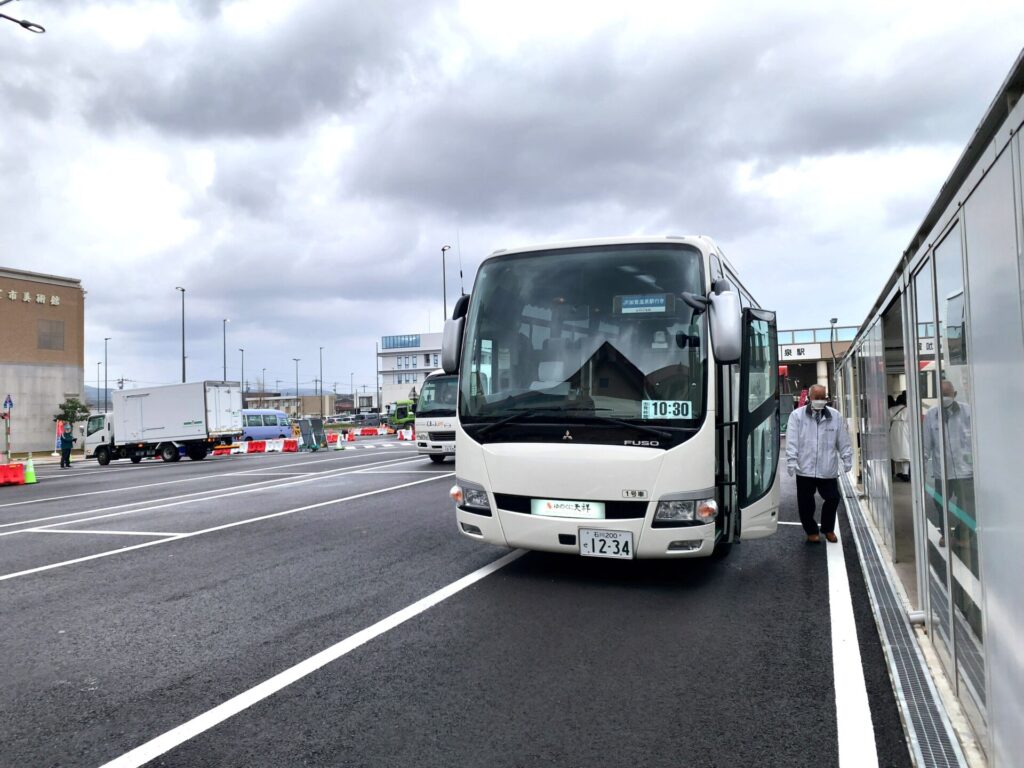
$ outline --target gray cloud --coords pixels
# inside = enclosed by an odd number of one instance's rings
[[[365,100],[381,81],[407,65],[407,53],[418,23],[427,9],[413,11],[396,0],[367,4],[346,0],[325,3],[307,3],[294,10],[282,9],[281,19],[268,35],[244,36],[229,31],[214,18],[217,3],[200,4],[209,14],[209,23],[199,29],[195,41],[184,47],[160,41],[118,58],[89,104],[89,118],[100,130],[138,120],[159,130],[195,139],[218,136],[276,137],[323,114],[348,111]],[[404,24],[394,23],[400,13]]]

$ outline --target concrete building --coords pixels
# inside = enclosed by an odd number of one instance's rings
[[[53,417],[60,403],[70,396],[84,400],[84,292],[78,279],[36,273],[0,267],[0,402],[9,394],[14,404],[11,414],[12,450],[16,452],[31,451],[53,451],[55,443],[55,428]]]
[[[383,336],[379,344],[377,353],[381,392],[380,399],[384,409],[390,404],[418,394],[427,375],[440,368],[440,356],[443,333],[420,333],[414,334]]]
[[[897,263],[840,365],[840,401],[857,446],[852,480],[863,511],[873,524],[882,561],[902,586],[904,613],[924,623],[923,642],[937,659],[938,674],[945,677],[992,768],[1020,766],[1024,752],[1024,596],[1021,586],[1024,516],[1014,480],[1021,470],[1021,427],[1024,423],[1024,211],[1021,192],[1024,187],[1024,57],[1022,53],[905,251],[892,256]],[[906,391],[902,428],[895,429],[899,406],[889,409],[888,398]]]

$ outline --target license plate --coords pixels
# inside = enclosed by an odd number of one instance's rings
[[[579,529],[579,540],[580,554],[584,556],[629,559],[634,557],[633,534],[629,531],[621,531],[597,529]]]

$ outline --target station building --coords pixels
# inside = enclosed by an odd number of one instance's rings
[[[383,336],[378,344],[377,355],[377,366],[381,389],[379,402],[384,410],[388,404],[418,396],[423,382],[429,374],[440,368],[440,359],[443,334],[439,332]]]
[[[14,452],[37,451],[53,452],[55,444],[55,426],[53,417],[61,403],[70,396],[84,401],[84,292],[79,279],[37,273],[0,267],[0,403],[9,395],[14,404],[11,410],[11,448]]]
[[[1024,194],[1024,99],[1024,53],[992,103],[842,359],[838,376],[840,403],[858,448],[852,477],[858,505],[873,526],[881,557],[901,591],[906,617],[924,626],[925,638],[992,767],[1020,766],[1024,751],[1024,568],[1024,505],[1015,485],[1024,465]],[[900,406],[890,409],[889,398],[906,390],[906,430],[895,430]]]

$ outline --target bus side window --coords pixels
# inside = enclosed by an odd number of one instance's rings
[[[713,254],[710,257],[710,282],[721,279],[724,275],[724,274],[721,262],[717,255]]]

